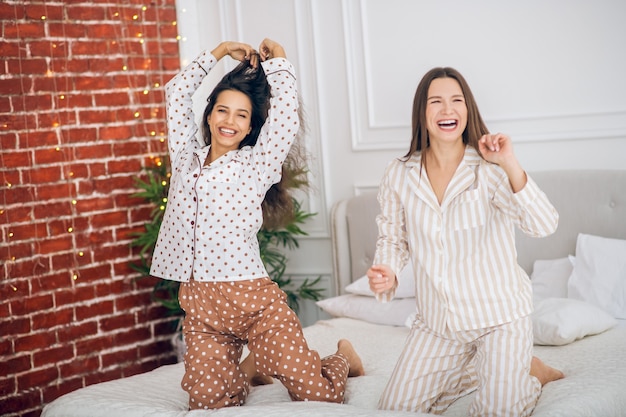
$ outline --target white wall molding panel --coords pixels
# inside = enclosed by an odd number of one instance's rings
[[[410,111],[414,91],[421,75],[434,66],[453,66],[467,78],[490,131],[507,131],[517,142],[626,137],[626,106],[621,99],[626,88],[626,62],[623,47],[617,46],[616,37],[626,40],[626,31],[622,22],[626,9],[615,1],[609,2],[624,13],[599,3],[593,4],[584,1],[548,2],[535,0],[504,4],[498,1],[456,2],[383,2],[375,0],[342,0],[343,28],[345,43],[352,150],[359,151],[390,149],[406,150],[410,129]]]

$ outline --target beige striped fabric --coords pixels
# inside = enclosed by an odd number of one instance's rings
[[[407,161],[394,160],[389,165],[382,180],[378,197],[382,212],[377,218],[379,233],[374,264],[387,264],[395,271],[400,271],[410,258],[415,266],[417,317],[400,358],[378,405],[384,409],[442,413],[458,397],[472,390],[477,390],[469,412],[473,416],[526,416],[532,412],[541,390],[541,383],[529,374],[532,357],[532,293],[529,277],[518,264],[515,246],[515,227],[536,238],[555,232],[559,216],[547,198],[530,177],[521,192],[513,193],[506,173],[498,166],[484,161],[473,148],[467,146],[464,158],[450,182],[440,204],[430,184],[426,171],[421,169],[419,154],[415,154]],[[393,299],[395,288],[376,297],[382,301]]]
[[[442,414],[454,400],[476,389],[469,411],[469,416],[527,416],[531,414],[541,392],[541,382],[529,374],[532,355],[532,322],[528,316],[507,324],[487,329],[456,332],[448,331],[442,336],[427,328],[418,316],[414,323],[402,353],[379,402],[379,409],[420,412]]]
[[[486,328],[511,321],[530,314],[532,307],[531,285],[527,274],[517,263],[515,244],[515,226],[530,235],[540,237],[553,233],[557,226],[558,214],[547,198],[530,177],[525,187],[517,193],[512,192],[507,176],[501,168],[482,159],[473,148],[468,147],[464,158],[452,179],[440,205],[431,187],[425,170],[420,169],[419,154],[415,154],[406,162],[395,160],[389,165],[380,186],[378,197],[382,212],[377,218],[379,233],[374,264],[387,264],[395,271],[400,271],[411,256],[416,276],[416,304],[427,326],[441,334],[448,328],[454,331]],[[393,297],[393,291],[378,295],[379,300],[385,301]]]

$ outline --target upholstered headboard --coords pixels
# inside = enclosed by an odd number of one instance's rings
[[[530,238],[519,232],[516,237],[519,263],[530,274],[535,259],[556,259],[575,253],[576,241],[578,233],[583,233],[607,237],[626,239],[626,170],[566,170],[529,173],[547,195],[558,211],[560,216],[558,229],[554,234],[546,238]],[[336,287],[336,294],[342,294],[346,285],[364,275],[371,264],[374,255],[377,232],[375,217],[380,212],[375,192],[371,192],[342,200],[334,204],[331,214],[331,227],[333,251],[333,270]]]

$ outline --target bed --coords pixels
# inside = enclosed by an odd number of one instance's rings
[[[566,373],[566,378],[546,385],[535,409],[533,416],[596,416],[609,417],[626,416],[626,170],[567,171],[539,172],[531,174],[559,211],[560,221],[558,231],[548,238],[536,239],[517,236],[519,262],[531,275],[535,300],[535,355]],[[333,317],[305,328],[305,334],[310,345],[324,355],[335,351],[338,338],[349,338],[362,358],[367,375],[349,379],[345,404],[290,401],[285,389],[279,383],[253,388],[244,407],[207,411],[187,411],[187,395],[178,385],[183,373],[183,364],[167,365],[143,374],[85,387],[60,397],[44,408],[42,417],[105,416],[129,417],[146,416],[286,416],[419,416],[424,414],[380,411],[376,409],[377,401],[408,334],[407,324],[414,309],[410,281],[410,267],[401,273],[398,297],[389,303],[376,303],[362,279],[372,259],[377,230],[374,221],[378,208],[375,193],[366,193],[336,203],[332,208],[331,223],[336,296],[321,301],[317,304]],[[464,416],[471,399],[471,394],[458,400],[446,411],[445,416]]]

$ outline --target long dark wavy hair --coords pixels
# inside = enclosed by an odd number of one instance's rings
[[[404,157],[406,161],[414,152],[422,152],[422,166],[425,161],[424,156],[425,152],[430,146],[430,141],[427,128],[426,117],[426,110],[429,88],[433,80],[440,78],[451,78],[456,80],[459,84],[465,99],[468,115],[467,125],[462,134],[462,139],[464,144],[473,146],[480,155],[478,144],[479,139],[485,134],[489,133],[487,128],[480,114],[477,104],[470,88],[464,77],[455,69],[449,67],[437,67],[428,71],[422,78],[416,90],[413,101],[412,120],[412,137],[409,150]]]
[[[239,150],[245,146],[254,146],[257,140],[261,129],[268,115],[270,103],[270,88],[265,73],[259,64],[256,69],[250,65],[250,61],[245,60],[221,79],[214,88],[207,99],[208,103],[204,111],[202,122],[202,132],[206,145],[211,145],[211,134],[209,125],[207,120],[214,107],[218,97],[223,91],[231,90],[240,92],[246,95],[250,100],[252,107],[250,125],[251,129],[247,136],[243,139],[239,145]]]
[[[207,99],[208,103],[204,111],[202,122],[202,132],[204,140],[207,145],[211,145],[211,133],[207,119],[212,111],[220,93],[227,90],[238,91],[245,94],[250,99],[252,108],[251,117],[250,131],[239,145],[239,150],[245,146],[255,146],[262,127],[268,116],[270,105],[270,88],[264,71],[259,64],[256,69],[250,65],[250,61],[245,60],[221,79],[214,88]],[[282,173],[280,181],[269,188],[262,203],[263,217],[263,228],[268,229],[279,229],[291,223],[296,215],[292,191],[296,189],[305,189],[308,185],[306,155],[301,145],[301,138],[305,132],[305,127],[301,104],[299,108],[300,127],[289,153],[282,167]]]

